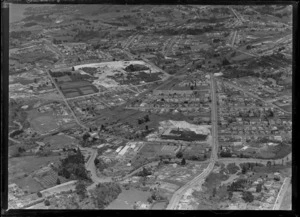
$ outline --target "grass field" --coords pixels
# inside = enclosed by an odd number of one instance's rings
[[[157,159],[158,161],[158,156],[161,152],[163,145],[157,144],[145,144],[135,157],[132,160],[132,165],[135,169],[136,168],[147,162],[152,161]]]
[[[72,144],[76,143],[76,139],[73,139],[65,135],[54,135],[56,136],[51,136],[44,138],[43,142],[46,143],[50,143],[51,147],[54,148],[62,148],[66,146],[72,145]]]
[[[38,157],[36,156],[23,156],[25,157],[10,158],[8,164],[9,164],[8,169],[9,174],[8,178],[9,180],[9,184],[14,183],[18,184],[17,185],[25,190],[27,189],[29,193],[32,192],[36,192],[44,188],[35,180],[29,175],[42,167],[47,165],[51,162],[55,162],[59,161],[59,156]]]
[[[13,182],[15,178],[18,178],[24,176],[25,174],[29,174],[35,171],[43,166],[47,165],[51,162],[55,162],[59,160],[59,156],[37,157],[39,156],[26,156],[22,157],[10,158],[8,163],[9,177],[9,181]]]
[[[31,124],[32,128],[38,132],[43,134],[54,130],[58,128],[58,124],[57,124],[55,119],[52,115],[48,115],[46,116],[40,116],[31,120]]]
[[[97,124],[101,125],[102,124],[108,123],[109,124],[118,121],[122,120],[123,124],[127,122],[134,126],[134,127],[138,127],[142,129],[145,129],[145,125],[148,125],[149,129],[154,128],[155,130],[159,126],[159,122],[170,119],[173,120],[186,120],[185,116],[181,114],[171,115],[173,114],[166,114],[160,115],[146,112],[128,109],[126,109],[118,107],[119,108],[115,108],[103,109],[101,112],[100,118],[97,120]],[[150,121],[142,124],[138,124],[138,119],[145,116],[145,115],[149,115],[149,117]]]
[[[152,195],[151,194],[150,192],[146,192],[139,190],[135,189],[132,189],[128,190],[122,190],[122,193],[119,194],[118,198],[111,203],[110,203],[108,207],[104,208],[107,209],[133,209],[133,206],[135,202],[140,201],[144,203],[147,203],[147,198]]]

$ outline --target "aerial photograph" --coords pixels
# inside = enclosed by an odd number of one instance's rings
[[[8,209],[160,210],[292,210],[292,103],[293,5],[171,5],[59,4],[10,4],[9,31],[9,76]]]

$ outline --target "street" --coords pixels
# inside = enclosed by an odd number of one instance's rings
[[[213,169],[216,161],[218,158],[218,142],[217,115],[217,103],[215,82],[215,78],[211,75],[211,83],[212,105],[212,109],[211,113],[212,117],[212,151],[210,160],[211,160],[207,168],[200,174],[199,175],[176,191],[172,197],[166,209],[169,210],[177,209],[178,204],[180,201],[184,193],[189,189],[200,182],[203,182],[204,180],[210,173]]]

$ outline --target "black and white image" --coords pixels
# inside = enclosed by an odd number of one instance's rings
[[[65,209],[194,210],[291,210],[292,198],[292,48],[293,7],[289,5],[128,5],[91,4],[67,5],[10,4],[9,53],[9,155],[8,163],[9,179],[8,208],[13,209]]]

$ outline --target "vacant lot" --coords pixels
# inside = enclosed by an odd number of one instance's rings
[[[207,167],[208,163],[200,163],[190,162],[190,161],[185,165],[183,166],[179,165],[175,166],[172,164],[163,165],[160,169],[157,170],[158,174],[158,180],[160,180],[181,186],[191,180],[198,175],[202,173],[205,168]]]

